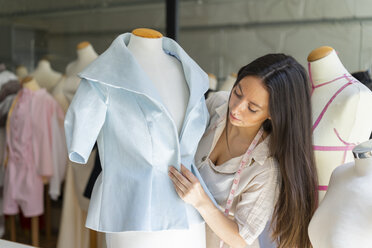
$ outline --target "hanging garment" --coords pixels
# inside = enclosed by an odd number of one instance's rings
[[[4,184],[4,213],[11,215],[18,214],[18,205],[26,217],[37,216],[43,214],[43,187],[42,176],[50,177],[50,194],[53,199],[57,198],[60,192],[60,185],[63,178],[66,162],[66,147],[64,143],[62,123],[64,116],[62,110],[51,96],[44,89],[32,91],[24,87],[18,94],[12,106],[9,118],[7,124],[7,160]]]
[[[154,231],[174,229],[187,229],[190,224],[199,223],[203,221],[196,210],[179,198],[168,175],[168,167],[173,165],[179,168],[181,163],[196,174],[204,187],[205,186],[194,164],[194,154],[208,121],[208,113],[205,103],[204,94],[208,88],[208,76],[185,52],[177,43],[170,39],[163,38],[163,48],[166,53],[176,58],[181,62],[190,92],[190,96],[182,129],[179,136],[174,122],[163,104],[155,87],[127,48],[131,33],[127,33],[117,37],[108,49],[79,75],[83,78],[66,115],[65,127],[68,150],[70,161],[85,164],[97,139],[102,167],[102,172],[95,183],[89,208],[87,222],[88,228],[103,232],[144,231]]]
[[[16,76],[16,75],[9,71],[7,71],[5,65],[1,63],[0,68],[0,88],[1,86],[0,93],[0,190],[2,193],[3,189],[4,169],[3,165],[5,149],[6,145],[5,132],[5,124],[7,117],[7,115],[16,93],[20,90],[20,85]],[[4,218],[2,214],[3,212],[2,208],[3,204],[3,196],[1,193],[0,198],[0,237],[2,237],[5,231],[4,224]]]

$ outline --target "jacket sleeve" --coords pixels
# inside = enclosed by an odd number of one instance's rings
[[[67,112],[64,124],[65,128],[66,141],[69,159],[73,162],[82,164],[86,164],[93,147],[103,125],[105,121],[108,101],[107,91],[107,87],[102,84],[82,79],[69,108]]]

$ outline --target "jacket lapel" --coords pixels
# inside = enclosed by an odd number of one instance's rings
[[[144,94],[162,104],[162,101],[155,87],[145,73],[129,50],[127,48],[130,38],[130,32],[119,36],[115,39],[109,48],[94,61],[83,71],[78,75],[81,77],[93,81],[97,81],[104,84],[141,94]]]

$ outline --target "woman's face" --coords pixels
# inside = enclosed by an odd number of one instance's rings
[[[269,93],[265,87],[264,83],[260,78],[253,76],[245,76],[232,90],[231,97],[229,103],[229,120],[232,125],[239,127],[256,127],[261,126],[266,119],[270,118],[269,111]]]

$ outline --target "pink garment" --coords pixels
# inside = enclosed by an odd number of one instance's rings
[[[64,168],[66,164],[66,146],[61,145],[65,141],[61,139],[63,129],[61,125],[64,117],[62,110],[54,99],[43,89],[32,91],[24,87],[17,95],[17,100],[12,113],[8,121],[7,134],[8,162],[6,168],[4,183],[4,214],[14,215],[18,213],[18,206],[20,206],[25,216],[29,217],[41,215],[44,211],[43,204],[43,187],[42,176],[51,177],[51,187],[55,187],[52,184],[54,172],[60,177],[61,171],[60,167]]]

